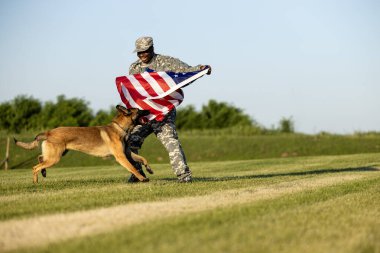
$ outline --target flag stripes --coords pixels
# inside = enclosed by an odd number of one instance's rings
[[[128,108],[136,108],[148,110],[152,113],[146,117],[149,121],[155,119],[159,121],[163,120],[166,114],[174,108],[181,104],[184,98],[183,91],[179,88],[197,79],[206,74],[208,69],[201,71],[183,73],[165,72],[155,72],[149,71],[138,74],[118,77],[116,79],[116,85],[122,101],[126,106]]]

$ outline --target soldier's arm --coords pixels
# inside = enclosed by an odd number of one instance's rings
[[[132,63],[130,66],[129,71],[129,75],[132,75],[140,73],[140,69],[136,63]]]
[[[166,60],[166,65],[165,63],[167,70],[165,71],[180,72],[190,72],[197,71],[201,70],[201,66],[203,65],[197,65],[193,67],[187,64],[176,58],[170,57],[169,56]]]

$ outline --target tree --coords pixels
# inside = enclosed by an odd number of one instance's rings
[[[101,110],[98,111],[95,116],[91,121],[89,125],[92,126],[97,126],[109,124],[115,116],[116,115],[116,111],[115,107],[111,107],[109,111]]]
[[[179,109],[177,112],[177,117],[176,124],[178,129],[200,129],[211,128],[215,129],[226,128],[234,126],[257,126],[256,122],[254,121],[240,109],[230,105],[224,102],[218,102],[214,100],[210,100],[207,105],[204,105],[200,113],[196,112],[194,107],[192,105]]]
[[[12,105],[10,102],[6,102],[1,104],[0,105],[0,129],[10,130],[11,125],[14,118],[15,117],[13,107],[12,109]]]
[[[13,104],[14,113],[15,115],[12,128],[17,132],[28,129],[35,129],[39,124],[38,120],[38,116],[41,111],[42,107],[40,101],[31,97],[23,96],[19,96],[14,99]]]
[[[279,131],[283,133],[294,133],[294,122],[292,118],[292,117],[287,118],[283,117],[280,121],[279,124]]]
[[[201,114],[196,112],[195,107],[191,105],[182,108],[178,110],[177,109],[176,126],[179,129],[199,129],[203,128],[203,125],[202,118]]]
[[[21,95],[16,97],[10,102],[6,102],[0,105],[0,117],[1,119],[0,124],[0,128],[5,129],[11,132],[15,132],[17,133],[23,130],[35,128],[38,126],[39,122],[38,117],[42,107],[40,101],[30,96]]]
[[[50,102],[46,102],[41,114],[42,121],[44,122],[43,127],[46,128],[54,128],[60,126],[88,126],[93,118],[92,111],[88,108],[88,103],[82,99],[74,98],[66,99],[64,95],[57,96],[57,103]]]
[[[214,129],[225,128],[233,126],[252,126],[253,122],[248,115],[244,114],[242,110],[233,106],[229,105],[224,102],[218,102],[214,100],[210,100],[207,106],[203,106],[201,112],[204,122],[204,128],[212,128]]]

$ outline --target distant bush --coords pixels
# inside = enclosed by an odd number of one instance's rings
[[[283,117],[280,121],[279,123],[279,127],[278,131],[280,131],[282,133],[293,133],[295,132],[294,127],[294,122],[292,118],[292,117],[287,118]]]
[[[88,102],[77,98],[66,99],[64,95],[57,96],[57,102],[52,102],[50,101],[43,104],[38,100],[30,96],[20,95],[15,98],[11,101],[2,103],[0,105],[0,129],[10,132],[18,133],[22,131],[52,128],[59,126],[88,126],[94,117],[91,110],[88,106]]]
[[[243,113],[241,109],[235,107],[224,102],[218,102],[214,100],[210,100],[207,105],[203,106],[201,111],[197,112],[194,107],[191,105],[181,108],[177,110],[177,115],[176,124],[178,129],[188,130],[189,129],[220,129],[229,128],[233,126],[245,127],[262,128],[248,115]]]
[[[39,117],[42,107],[40,101],[31,97],[23,96],[17,96],[14,100],[0,104],[0,125],[1,129],[7,129],[13,132],[19,132],[23,130],[34,129],[38,127],[39,123]]]
[[[45,103],[42,111],[40,117],[42,121],[42,128],[54,128],[60,126],[88,126],[91,121],[94,117],[92,114],[92,110],[88,107],[88,103],[82,99],[74,98],[66,99],[64,95],[57,96],[57,103],[49,102]]]
[[[92,126],[97,126],[109,124],[112,120],[115,115],[116,115],[116,111],[115,107],[111,107],[108,111],[103,110],[99,110],[95,115],[95,116],[91,121],[89,125]]]

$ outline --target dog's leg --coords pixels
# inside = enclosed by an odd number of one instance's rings
[[[147,182],[150,180],[149,179],[142,175],[140,173],[129,161],[126,156],[124,152],[124,146],[122,142],[118,142],[116,143],[109,140],[111,139],[107,139],[105,140],[113,156],[115,157],[116,161],[130,172],[138,179],[142,182]]]
[[[40,163],[33,167],[33,181],[34,183],[38,183],[38,173],[43,170],[45,170],[45,174],[46,173],[46,169],[50,167],[59,162],[61,156],[64,151],[65,150],[64,145],[54,144],[47,141],[42,142],[42,151],[43,153],[39,158]],[[41,163],[40,157],[42,157],[42,161]]]
[[[127,170],[133,174],[142,182],[147,182],[150,180],[147,178],[142,176],[138,171],[126,158],[124,154],[117,154],[116,156],[115,154],[115,158],[119,163],[119,164],[126,168]]]
[[[149,181],[149,179],[141,175],[138,171],[128,160],[125,155],[123,151],[123,147],[121,143],[120,144],[116,144],[110,145],[111,151],[117,161],[121,165],[125,168],[130,172],[136,176],[141,182],[145,182]]]
[[[44,167],[45,166],[45,163],[41,163],[33,167],[33,183],[36,183],[34,184],[38,183],[38,174],[40,170],[45,169]],[[44,165],[43,167],[42,165],[44,164]]]
[[[42,170],[45,170],[45,174],[46,173],[46,169],[50,167],[59,162],[59,159],[50,160],[45,160],[44,162],[37,165],[33,167],[33,181],[34,183],[38,183],[38,174],[41,170],[41,173],[43,173]]]
[[[53,159],[51,160],[45,160],[41,163],[33,167],[33,181],[34,183],[38,183],[38,173],[41,171],[42,174],[42,170],[45,170],[50,167],[57,163],[58,163],[59,159]]]
[[[142,163],[145,167],[147,171],[151,174],[153,174],[154,173],[150,166],[149,165],[146,159],[143,157],[139,155],[134,153],[135,152],[131,152],[131,156],[134,161]]]
[[[41,168],[41,173],[43,177],[46,177],[46,170],[44,167],[42,170]],[[43,156],[41,155],[39,156],[38,157],[38,162],[41,163],[43,162]]]

